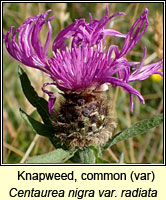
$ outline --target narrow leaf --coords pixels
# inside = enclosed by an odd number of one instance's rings
[[[32,127],[33,131],[40,135],[48,137],[52,137],[50,136],[53,135],[55,131],[53,127],[46,125],[43,124],[37,121],[31,117],[22,110],[20,108],[20,112],[25,121]]]
[[[26,163],[64,163],[72,157],[76,151],[70,151],[64,150],[60,148],[58,149],[57,149],[51,152],[37,156],[32,157],[27,160]]]
[[[128,138],[142,134],[159,125],[162,123],[163,123],[163,114],[159,114],[161,115],[155,116],[155,117],[151,119],[147,119],[139,122],[127,129],[117,134],[108,141],[106,145],[105,145],[103,149],[107,149],[109,147],[121,141],[127,140]]]
[[[51,122],[48,107],[48,102],[43,98],[38,96],[38,95],[32,86],[30,81],[27,75],[23,69],[19,66],[18,68],[18,72],[21,83],[21,84],[24,94],[30,103],[36,108],[42,119],[45,124],[50,125],[51,125]]]

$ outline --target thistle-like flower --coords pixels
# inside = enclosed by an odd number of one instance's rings
[[[46,55],[52,38],[52,29],[50,21],[55,17],[46,18],[51,9],[47,11],[43,14],[28,18],[22,25],[13,32],[13,25],[4,37],[6,47],[10,55],[22,63],[30,67],[36,68],[46,73],[52,80],[52,82],[48,82],[43,85],[42,90],[49,95],[49,99],[48,103],[50,115],[54,118],[53,124],[57,125],[63,128],[64,132],[54,136],[60,139],[62,145],[66,144],[72,147],[78,147],[83,148],[89,145],[104,145],[111,136],[111,133],[115,127],[115,123],[110,122],[109,110],[109,106],[105,99],[102,95],[109,86],[113,87],[120,86],[130,95],[131,109],[133,111],[133,104],[132,95],[136,95],[143,104],[144,100],[140,93],[130,85],[130,82],[144,80],[153,74],[162,74],[161,70],[163,60],[145,66],[144,62],[146,55],[146,46],[144,49],[143,57],[141,62],[133,62],[129,61],[124,57],[139,41],[145,32],[148,26],[148,9],[145,9],[141,15],[134,23],[127,34],[123,34],[117,31],[110,29],[106,29],[106,26],[111,19],[119,15],[126,15],[121,11],[109,17],[109,10],[107,6],[105,15],[99,20],[93,19],[90,13],[90,23],[86,22],[84,18],[75,20],[72,24],[68,26],[60,32],[53,42],[52,48],[53,56],[50,58]],[[53,109],[56,98],[52,92],[45,89],[49,85],[55,85],[62,91],[66,101],[61,107],[56,116],[53,116]],[[121,49],[115,45],[111,45],[106,51],[105,44],[105,37],[106,35],[124,38],[124,42]],[[39,37],[40,30],[46,22],[48,25],[48,33],[44,47],[42,47]],[[66,40],[71,38],[71,46],[67,48]],[[18,32],[18,38],[15,36]]]

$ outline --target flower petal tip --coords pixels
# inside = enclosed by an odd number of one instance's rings
[[[147,14],[148,14],[149,11],[148,8],[145,8],[144,13]]]

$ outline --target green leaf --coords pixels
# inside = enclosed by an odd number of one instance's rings
[[[27,160],[26,163],[64,163],[68,160],[74,155],[76,151],[70,151],[64,150],[60,148],[58,149],[57,149],[51,152],[37,156],[32,157]]]
[[[46,125],[39,122],[34,119],[26,113],[21,109],[20,108],[20,112],[25,121],[32,127],[33,131],[42,136],[50,137],[55,133],[55,129],[51,126]]]
[[[89,148],[84,149],[86,150],[78,150],[74,156],[71,160],[72,162],[77,163],[91,164],[96,163],[96,159],[95,152],[94,153],[93,149]]]
[[[162,123],[163,123],[163,114],[159,114],[161,115],[155,116],[155,117],[151,119],[147,119],[139,122],[127,129],[126,129],[123,131],[117,134],[109,140],[105,146],[104,146],[103,150],[106,149],[111,146],[121,141],[127,140],[128,138],[142,134],[159,125]]]
[[[51,122],[48,107],[48,102],[43,98],[38,96],[38,95],[32,86],[30,81],[27,75],[23,69],[19,66],[18,68],[18,72],[21,83],[22,89],[26,97],[31,104],[36,108],[42,119],[45,124],[50,125],[51,125]]]
[[[26,113],[21,109],[20,108],[20,112],[23,118],[33,130],[36,133],[42,136],[48,137],[51,142],[55,148],[60,148],[61,146],[61,144],[60,139],[54,137],[54,135],[60,133],[64,131],[62,130],[58,127],[46,125],[41,123],[34,119]]]

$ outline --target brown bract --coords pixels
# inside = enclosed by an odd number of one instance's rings
[[[53,121],[54,125],[59,127],[63,131],[58,134],[55,134],[55,140],[60,139],[60,145],[72,149],[78,148],[83,149],[89,146],[102,146],[112,137],[112,133],[116,126],[116,123],[112,119],[110,113],[110,104],[108,104],[103,92],[96,93],[92,92],[90,93],[85,93],[79,94],[72,93],[68,94],[64,94],[65,101],[62,105],[56,116],[57,116]]]

